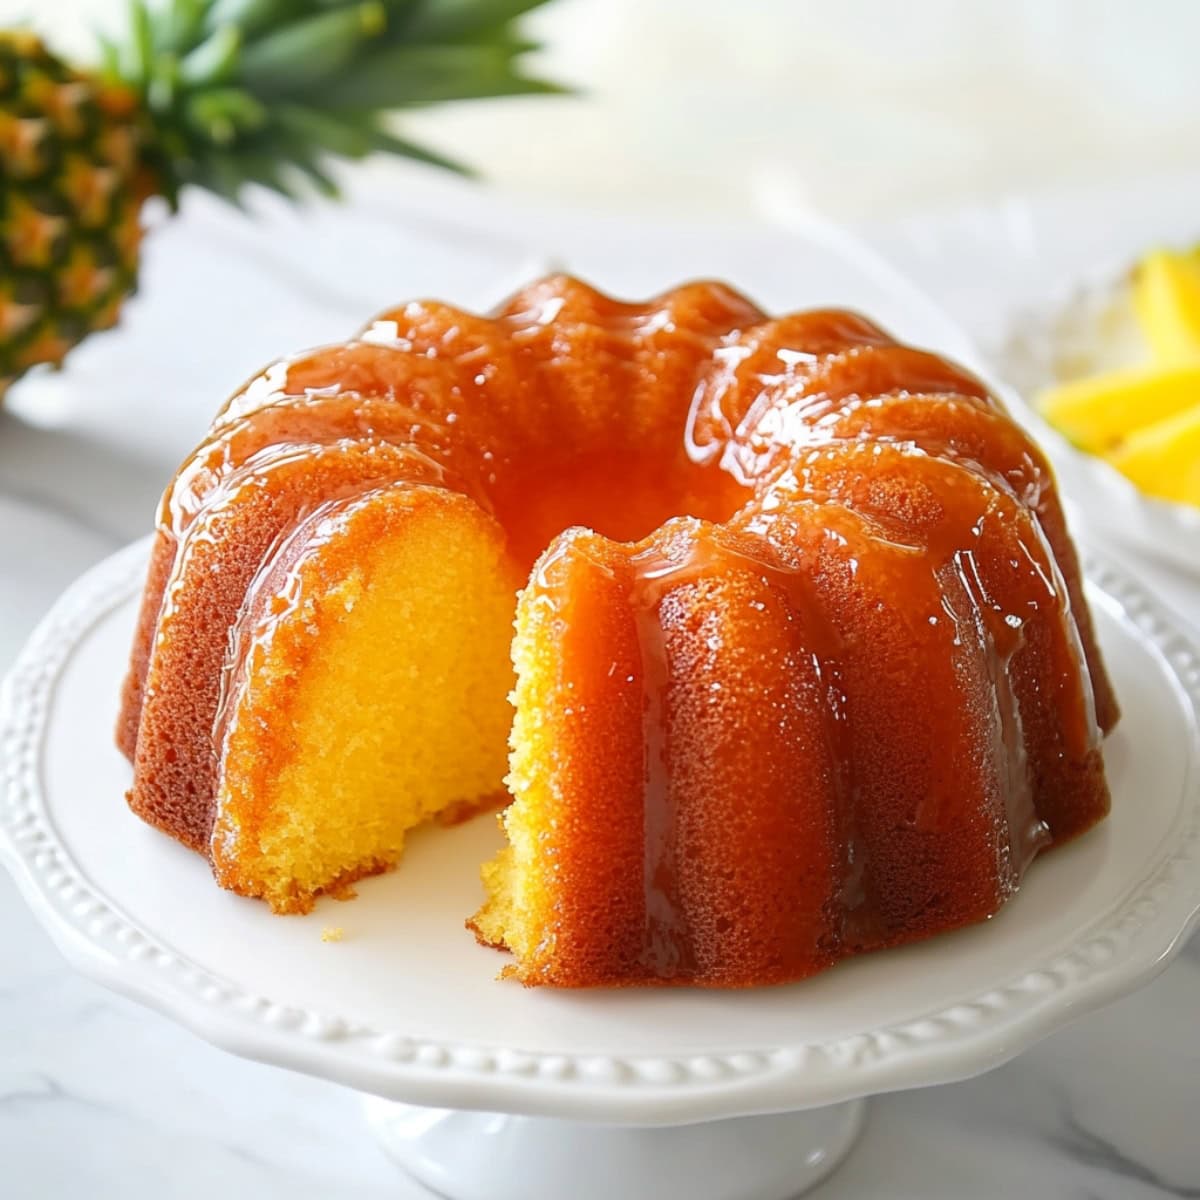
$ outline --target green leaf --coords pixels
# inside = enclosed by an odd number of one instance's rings
[[[298,198],[295,188],[289,183],[286,170],[286,164],[280,162],[279,157],[268,150],[238,154],[237,167],[243,183],[254,183],[267,188],[288,199],[294,200]]]
[[[405,26],[404,34],[407,41],[414,42],[437,43],[460,40],[510,22],[547,2],[547,0],[423,0],[416,13]]]
[[[102,42],[106,70],[136,87],[144,98],[146,139],[143,154],[169,199],[184,185],[201,184],[236,204],[251,181],[292,197],[313,191],[336,196],[337,182],[327,169],[329,159],[360,159],[374,153],[393,154],[466,174],[466,166],[391,131],[387,113],[417,106],[485,97],[561,93],[567,89],[525,74],[517,64],[521,55],[538,47],[517,28],[516,20],[546,0],[130,0],[132,38],[121,53]]]
[[[214,31],[226,25],[236,25],[247,40],[262,31],[281,27],[311,14],[312,6],[303,0],[203,0],[208,6],[206,29]],[[343,7],[349,0],[336,0]]]
[[[480,34],[476,40],[480,43],[501,49],[514,57],[543,49],[542,42],[526,37],[520,36],[516,29],[511,27],[499,27]]]
[[[147,105],[152,111],[161,112],[170,110],[174,105],[181,83],[178,58],[171,54],[164,52],[157,54],[152,72],[145,85],[145,96]]]
[[[409,158],[468,177],[473,177],[476,173],[472,167],[457,160],[444,156],[437,152],[384,130],[376,130],[374,136],[374,149],[397,156]]]
[[[334,179],[323,171],[318,163],[308,158],[297,157],[290,160],[296,169],[303,174],[313,188],[326,199],[338,199],[341,195],[341,191]]]
[[[154,31],[152,19],[145,0],[130,0],[129,8],[131,36],[129,44],[126,49],[127,56],[124,62],[123,76],[140,84],[149,77],[154,56]]]
[[[371,130],[351,118],[343,117],[298,105],[278,105],[273,113],[280,126],[300,142],[334,154],[349,158],[361,158],[372,150]]]
[[[380,49],[364,60],[355,70],[332,82],[322,93],[322,104],[335,109],[385,109],[483,97],[560,93],[566,90],[555,84],[521,76],[504,48],[461,45],[429,47],[394,46]]]
[[[116,82],[122,78],[121,67],[121,53],[118,44],[107,36],[102,34],[97,37],[100,54],[100,72],[103,77],[110,82]]]
[[[326,173],[323,165],[325,158],[331,156],[301,134],[292,132],[276,121],[262,135],[263,144],[268,144],[280,162],[285,164],[295,175],[302,176],[312,188],[324,196],[336,198],[339,193],[336,180]]]
[[[296,189],[289,185],[286,174],[287,165],[280,163],[277,155],[271,150],[243,150],[234,156],[225,155],[218,151],[202,156],[190,164],[186,178],[187,182],[197,183],[239,208],[244,208],[244,191],[247,184],[255,183],[280,193],[290,199],[296,199]]]
[[[269,112],[265,105],[247,93],[234,87],[201,92],[190,97],[185,107],[186,117],[190,126],[215,145],[230,145],[239,137],[262,130],[269,124]]]
[[[242,57],[239,75],[241,80],[258,94],[292,95],[349,71],[365,44],[382,34],[386,26],[386,8],[379,0],[368,0],[352,6],[308,17],[270,33],[246,47]]]
[[[277,106],[272,114],[281,127],[291,136],[293,149],[298,145],[318,149],[344,158],[360,159],[376,151],[414,159],[462,174],[471,174],[470,168],[464,164],[394,134],[378,125],[378,114],[371,112],[352,112],[328,113],[297,105]]]
[[[203,37],[206,16],[210,10],[211,0],[171,0],[163,14],[158,18],[156,42],[161,51],[178,56],[183,55],[195,46]]]
[[[232,160],[214,154],[198,160],[190,165],[184,177],[186,182],[199,184],[236,207],[242,208],[241,193],[245,183],[245,178]]]
[[[339,197],[340,191],[335,180],[323,170],[322,159],[326,156],[321,149],[304,136],[278,124],[272,128],[269,136],[281,159],[306,178],[312,187],[323,195],[332,198]]]
[[[242,46],[242,35],[235,26],[223,26],[192,50],[179,64],[179,74],[183,83],[193,87],[207,86],[229,80],[237,69]]]

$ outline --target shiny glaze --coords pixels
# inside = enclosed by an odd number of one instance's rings
[[[862,884],[862,852],[856,829],[854,763],[849,744],[847,699],[840,680],[842,637],[829,623],[804,572],[782,565],[766,543],[731,533],[724,527],[682,518],[668,524],[630,555],[629,601],[636,618],[642,665],[641,682],[644,694],[645,789],[644,794],[645,846],[644,888],[645,928],[641,963],[656,977],[686,979],[698,973],[698,940],[680,887],[680,876],[694,870],[678,840],[678,813],[689,798],[672,785],[671,758],[687,752],[670,746],[672,695],[691,686],[684,665],[673,661],[663,619],[663,604],[670,595],[715,578],[746,577],[751,594],[774,590],[784,597],[799,621],[801,651],[809,661],[822,704],[822,733],[829,763],[831,802],[828,807],[838,858],[834,868],[838,898],[825,915],[829,921],[802,950],[804,954],[834,959],[843,942],[846,926],[866,899]],[[712,881],[703,878],[701,890],[710,896]],[[763,824],[772,819],[765,811],[755,814]],[[783,826],[775,834],[785,838],[789,831]],[[750,600],[752,606],[762,608],[762,600]],[[722,686],[738,686],[729,677]]]
[[[672,680],[662,610],[668,596],[740,572],[789,604],[822,708],[838,896],[811,948],[815,961],[905,938],[904,920],[870,860],[884,833],[878,814],[887,768],[908,769],[872,756],[872,724],[883,710],[869,697],[870,663],[855,647],[861,615],[872,612],[879,648],[903,653],[903,641],[878,614],[914,621],[913,655],[936,656],[948,672],[985,680],[991,710],[977,719],[987,738],[954,749],[995,795],[994,827],[977,830],[976,852],[994,858],[998,903],[1015,888],[1031,858],[1060,833],[1040,813],[1056,783],[1052,758],[1086,761],[1117,714],[1091,636],[1074,559],[1045,459],[976,378],[934,356],[902,345],[855,314],[829,310],[771,319],[722,284],[693,284],[641,305],[617,302],[571,279],[553,278],[527,288],[489,318],[434,303],[409,304],[381,316],[354,341],[275,364],[231,399],[164,497],[157,556],[164,587],[143,608],[144,667],[132,670],[125,723],[136,725],[144,697],[154,690],[152,636],[167,637],[196,576],[197,547],[225,536],[222,514],[295,464],[378,446],[380,467],[337,468],[339,482],[278,504],[242,566],[241,602],[218,609],[221,660],[203,743],[215,764],[232,696],[271,623],[250,629],[245,614],[262,609],[264,587],[291,604],[279,564],[320,549],[322,524],[381,485],[407,480],[462,491],[498,518],[522,571],[563,551],[562,529],[581,524],[621,544],[640,647],[644,765],[643,968],[649,975],[685,980],[700,970],[679,885],[668,735]],[[945,822],[945,777],[932,767],[926,805],[893,818],[918,841]],[[1030,728],[1039,687],[1054,694],[1059,728]],[[946,697],[930,697],[938,729],[952,729],[959,692],[948,685]],[[138,759],[164,752],[142,737]],[[914,745],[929,734],[913,723]]]
[[[278,628],[304,603],[303,576],[298,564],[303,556],[320,552],[359,505],[368,503],[385,489],[368,485],[355,485],[336,491],[306,512],[298,514],[294,527],[280,531],[262,558],[262,564],[245,589],[245,597],[231,631],[221,671],[219,695],[212,730],[212,743],[219,756],[222,752],[236,708],[244,694],[253,690],[253,659],[268,652]]]

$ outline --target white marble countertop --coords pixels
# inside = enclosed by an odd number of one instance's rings
[[[18,396],[14,413],[0,413],[0,665],[8,663],[25,634],[63,585],[94,561],[146,530],[162,482],[229,384],[280,349],[338,337],[367,313],[400,296],[434,290],[485,297],[529,263],[528,248],[444,229],[409,212],[389,212],[366,197],[354,211],[356,229],[379,249],[346,286],[336,283],[337,223],[319,211],[306,218],[281,218],[264,233],[201,203],[149,242],[144,288],[157,303],[135,302],[120,333],[84,347],[65,376],[36,381]],[[419,1197],[421,1189],[400,1180],[365,1130],[354,1095],[332,1085],[232,1058],[159,1017],[81,978],[67,968],[6,877],[0,874],[0,1195],[7,1198],[277,1196],[306,1197]],[[866,1131],[848,1163],[814,1195],[821,1197],[1006,1198],[1017,1196],[1135,1200],[1200,1194],[1200,939],[1152,985],[1052,1037],[1006,1066],[967,1083],[876,1099]],[[1112,192],[1092,216],[1046,242],[1048,211],[1079,212],[1077,199],[966,210],[866,230],[876,243],[936,294],[986,343],[995,337],[1006,312],[1105,253],[1177,231],[1200,195],[1194,182],[1143,198],[1132,221],[1129,194]],[[206,314],[203,338],[191,337],[196,317],[172,280],[185,268],[193,287],[214,294],[234,269],[261,281]],[[1151,564],[1138,568],[1184,616],[1200,624],[1200,587]],[[453,239],[462,253],[438,279],[422,279],[415,241],[435,236]],[[289,221],[304,221],[305,259],[277,253],[298,231]],[[220,363],[209,362],[213,344],[222,346]]]

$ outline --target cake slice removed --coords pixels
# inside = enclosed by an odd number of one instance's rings
[[[513,671],[509,655],[516,577],[507,556],[503,531],[474,501],[441,489],[400,483],[322,505],[298,525],[256,578],[229,649],[215,735],[221,764],[212,843],[213,870],[222,886],[267,900],[277,912],[307,911],[317,895],[392,866],[400,857],[408,830],[449,809],[501,801]]]

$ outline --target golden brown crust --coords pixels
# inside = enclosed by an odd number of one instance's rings
[[[176,543],[172,535],[159,530],[152,545],[149,568],[135,631],[130,663],[122,688],[116,734],[117,747],[132,762],[135,757],[145,683],[153,644],[157,629],[162,599],[175,557]]]
[[[424,465],[389,443],[350,442],[284,455],[260,464],[249,478],[220,495],[180,548],[164,598],[143,693],[130,802],[134,812],[207,855],[213,823],[218,762],[213,739],[229,632],[237,619],[251,582],[280,540],[301,516],[337,495],[404,478],[421,481]]]

